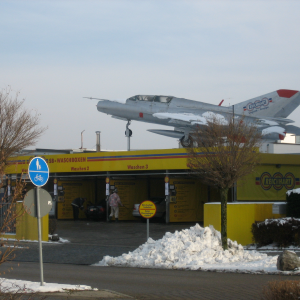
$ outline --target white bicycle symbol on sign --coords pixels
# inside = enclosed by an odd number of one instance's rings
[[[35,181],[39,181],[43,182],[43,177],[42,176],[37,174],[35,178],[34,179]]]

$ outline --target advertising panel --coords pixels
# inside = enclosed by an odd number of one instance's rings
[[[298,166],[286,165],[263,165],[257,167],[253,173],[245,177],[244,180],[238,182],[237,191],[237,196],[238,200],[268,200],[272,201],[276,200],[281,201],[286,201],[286,191],[291,189],[295,189],[300,187],[300,170]]]
[[[176,169],[186,169],[187,152],[183,149],[170,149],[168,150],[154,150],[122,152],[105,152],[83,153],[48,155],[42,156],[49,165],[50,173],[58,172],[84,172],[107,171],[138,171]],[[33,156],[25,156],[21,157],[16,157],[10,160],[10,166],[7,171],[7,174],[22,173],[27,173],[28,165]]]
[[[203,221],[203,206],[206,201],[207,203],[207,187],[203,185],[196,179],[176,179],[170,178],[170,185],[173,185],[175,192],[172,192],[171,198],[170,209],[170,222],[184,222]]]

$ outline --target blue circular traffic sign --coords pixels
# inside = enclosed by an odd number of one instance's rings
[[[29,178],[34,185],[39,187],[44,186],[47,182],[49,178],[49,168],[46,161],[43,158],[39,157],[35,157],[30,161],[28,169]]]

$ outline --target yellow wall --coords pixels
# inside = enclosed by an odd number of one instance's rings
[[[86,208],[88,202],[95,203],[95,181],[74,180],[72,181],[58,181],[58,187],[63,186],[65,194],[64,195],[64,201],[58,203],[57,212],[57,219],[73,219],[73,211],[71,203],[74,199],[78,197],[87,198],[87,200],[84,204],[84,208]],[[84,211],[80,210],[79,213],[79,218],[83,219],[86,218]]]
[[[263,221],[267,219],[285,217],[282,215],[272,214],[272,203],[242,203],[234,204],[228,203],[227,208],[227,230],[228,238],[241,244],[246,245],[252,243],[251,225],[256,221]],[[213,225],[216,230],[221,231],[221,207],[220,203],[208,203],[204,205],[204,226]]]
[[[16,239],[21,240],[38,240],[38,229],[37,218],[31,216],[25,212],[20,218],[18,218],[16,225]],[[42,241],[48,241],[49,223],[49,218],[48,214],[42,218]],[[23,210],[23,203],[18,201],[17,206],[17,211]]]

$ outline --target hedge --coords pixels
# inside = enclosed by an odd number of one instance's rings
[[[286,247],[292,245],[300,245],[300,219],[292,218],[283,218],[279,219],[267,219],[263,222],[256,222],[252,224],[251,232],[253,236],[253,240],[257,245],[259,247],[268,245],[274,243],[279,247]]]
[[[300,218],[300,194],[296,192],[298,189],[296,190],[288,191],[286,194],[286,199],[287,203],[286,208],[286,216],[289,217]]]

